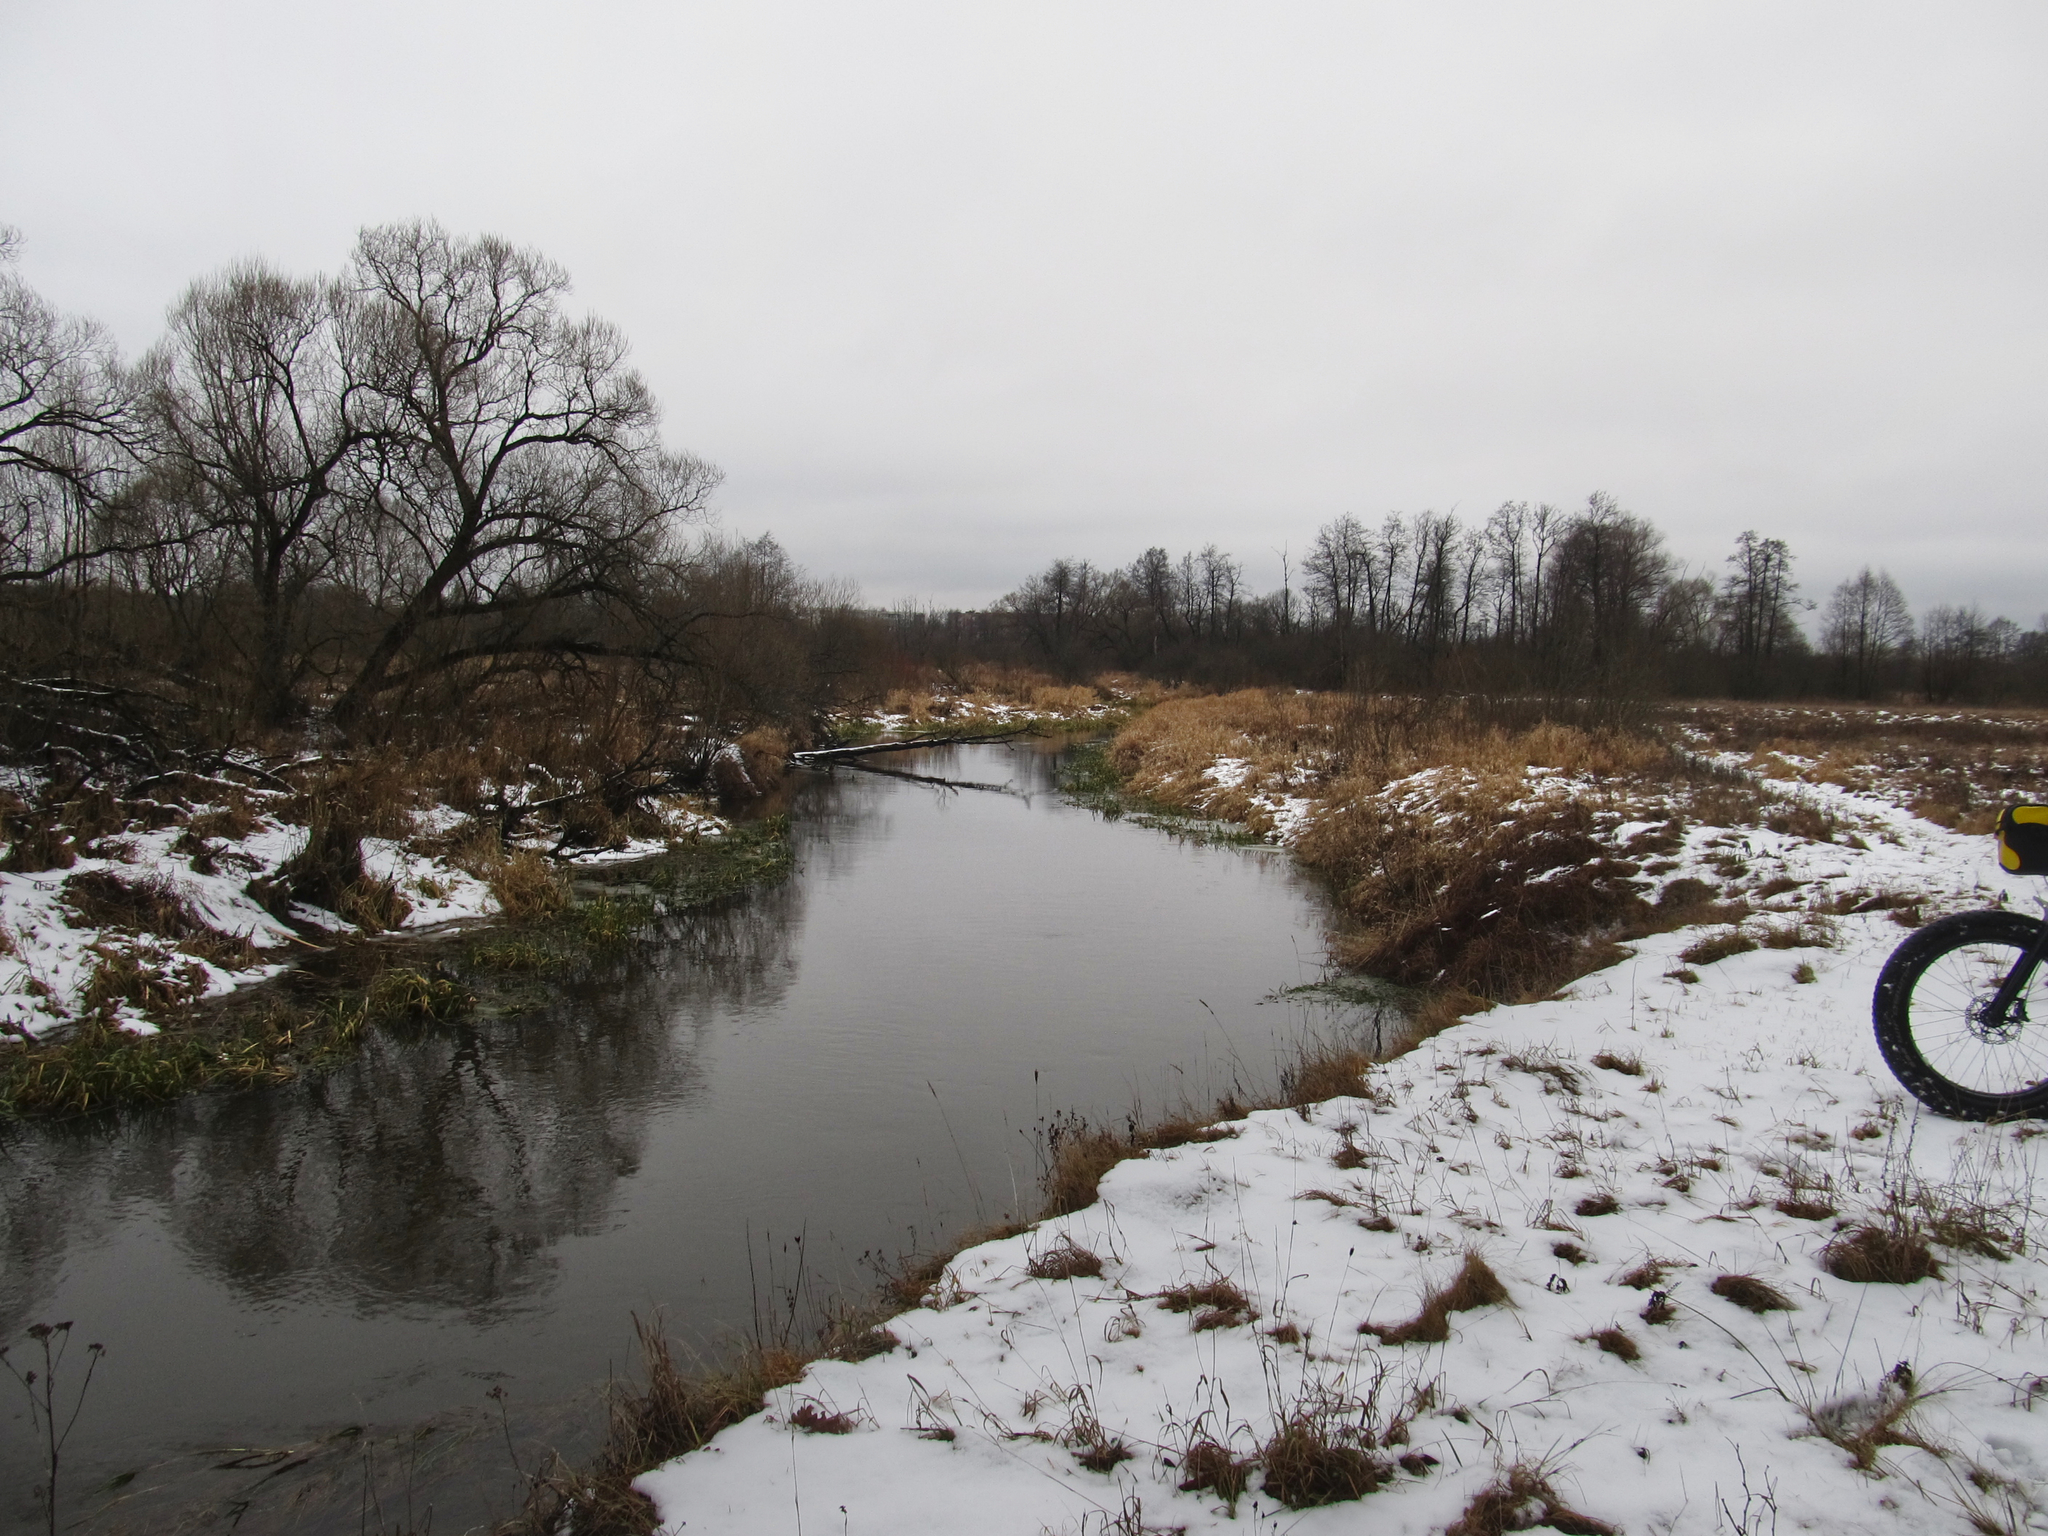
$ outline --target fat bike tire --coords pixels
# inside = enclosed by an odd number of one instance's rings
[[[1902,1085],[1931,1110],[1953,1118],[1979,1121],[2048,1115],[2048,963],[2038,968],[2015,1004],[2012,1022],[1987,1030],[1976,1015],[2040,932],[2040,921],[2016,912],[1980,911],[1945,917],[1914,932],[1893,952],[1880,974],[1873,1000],[1874,1031],[1885,1061]]]

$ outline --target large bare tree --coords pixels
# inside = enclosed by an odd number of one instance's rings
[[[626,365],[626,342],[613,326],[564,313],[567,274],[538,254],[493,237],[458,239],[430,222],[365,230],[346,281],[363,306],[371,438],[377,453],[376,539],[360,576],[374,595],[378,621],[359,668],[337,701],[336,719],[346,730],[378,696],[476,658],[602,648],[580,630],[592,611],[635,602],[650,575],[675,558],[680,527],[701,515],[719,475],[709,464],[662,446],[657,405],[639,374]]]
[[[159,499],[189,542],[219,546],[217,596],[230,605],[246,583],[252,623],[223,622],[216,631],[245,652],[255,717],[271,725],[291,716],[310,647],[295,623],[303,597],[346,556],[362,520],[348,515],[366,500],[362,460],[368,442],[359,302],[329,280],[287,278],[258,263],[247,263],[193,285],[169,313],[169,338],[146,361],[153,412],[163,445]]]

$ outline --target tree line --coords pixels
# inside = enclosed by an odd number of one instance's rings
[[[1903,593],[1888,572],[1864,568],[1817,604],[1802,599],[1787,542],[1745,530],[1717,574],[1685,570],[1673,557],[1659,528],[1597,491],[1578,509],[1510,501],[1474,525],[1448,513],[1390,514],[1374,527],[1346,514],[1323,525],[1300,556],[1282,554],[1282,585],[1262,594],[1248,588],[1241,562],[1213,545],[1176,557],[1155,546],[1120,569],[1058,558],[980,615],[896,614],[903,644],[1005,652],[1074,676],[1111,666],[1220,684],[1262,682],[1368,689],[1506,690],[1615,697],[1828,695],[1846,698],[2048,702],[2048,620],[2033,632],[1969,606],[1935,606],[1916,623]]]
[[[136,362],[122,360],[102,326],[58,313],[17,275],[15,235],[0,231],[0,667],[13,705],[83,683],[169,708],[187,729],[223,740],[316,722],[345,741],[372,738],[473,711],[481,701],[579,695],[612,711],[628,697],[648,716],[734,728],[817,709],[868,635],[847,594],[807,580],[771,540],[722,537],[707,522],[717,469],[662,440],[659,409],[616,327],[568,311],[568,274],[535,251],[418,222],[366,229],[338,274],[296,277],[251,260],[193,283],[170,310],[163,338]]]

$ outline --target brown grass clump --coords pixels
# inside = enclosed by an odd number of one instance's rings
[[[1236,1503],[1246,1490],[1250,1475],[1257,1464],[1256,1459],[1234,1457],[1226,1447],[1210,1438],[1195,1440],[1181,1460],[1179,1490],[1185,1492],[1212,1491],[1229,1503],[1234,1516]]]
[[[1576,1267],[1589,1262],[1590,1256],[1586,1250],[1577,1243],[1566,1240],[1557,1242],[1552,1245],[1552,1251],[1554,1256]]]
[[[1809,1199],[1794,1195],[1778,1200],[1773,1207],[1780,1213],[1798,1219],[1816,1221],[1829,1219],[1836,1214],[1836,1207],[1828,1201],[1817,1199]]]
[[[1602,1190],[1582,1198],[1574,1207],[1574,1214],[1581,1217],[1594,1217],[1613,1214],[1620,1209],[1619,1200],[1612,1191]]]
[[[1677,1308],[1666,1291],[1657,1290],[1652,1292],[1649,1300],[1638,1316],[1647,1324],[1658,1325],[1668,1323],[1677,1316]]]
[[[1707,936],[1681,952],[1680,959],[1692,965],[1712,964],[1738,954],[1756,950],[1759,946],[1758,941],[1739,928],[1731,928],[1721,933]]]
[[[1229,1280],[1218,1277],[1207,1281],[1187,1284],[1162,1291],[1155,1297],[1162,1309],[1177,1313],[1192,1313],[1191,1330],[1198,1332],[1223,1327],[1239,1326],[1256,1318],[1257,1312],[1244,1292]]]
[[[1615,1279],[1615,1284],[1639,1290],[1652,1290],[1660,1287],[1670,1272],[1687,1266],[1686,1261],[1667,1258],[1647,1257]]]
[[[1619,1536],[1618,1527],[1569,1508],[1547,1478],[1545,1468],[1538,1464],[1518,1463],[1504,1470],[1493,1485],[1473,1498],[1456,1522],[1447,1527],[1443,1536],[1504,1536],[1508,1533],[1543,1528],[1573,1536]]]
[[[1859,1283],[1908,1284],[1942,1275],[1941,1267],[1920,1231],[1908,1222],[1888,1222],[1884,1224],[1859,1223],[1836,1235],[1818,1255],[1822,1267],[1837,1278]]]
[[[1365,1450],[1332,1427],[1327,1416],[1313,1407],[1303,1407],[1286,1416],[1261,1451],[1259,1461],[1263,1468],[1262,1490],[1288,1507],[1298,1509],[1323,1506],[1366,1496],[1393,1477],[1388,1461]]]
[[[1584,1336],[1584,1341],[1596,1344],[1600,1350],[1632,1363],[1640,1359],[1641,1349],[1625,1331],[1618,1327],[1609,1327]]]
[[[1068,1280],[1087,1277],[1101,1277],[1103,1264],[1100,1257],[1090,1250],[1074,1243],[1070,1236],[1062,1236],[1056,1245],[1031,1257],[1027,1265],[1027,1272],[1034,1278],[1045,1280]]]
[[[1458,1272],[1445,1284],[1426,1291],[1417,1315],[1405,1323],[1393,1325],[1360,1324],[1359,1332],[1372,1334],[1388,1344],[1445,1342],[1449,1336],[1449,1318],[1452,1313],[1510,1303],[1509,1294],[1497,1275],[1477,1253],[1467,1254]]]
[[[485,879],[504,916],[517,921],[536,921],[557,915],[568,907],[570,897],[567,886],[545,856],[530,850],[515,850],[486,871]]]
[[[1638,1077],[1643,1076],[1644,1070],[1640,1056],[1636,1053],[1620,1054],[1608,1051],[1602,1051],[1591,1058],[1591,1063],[1594,1067],[1630,1076]]]
[[[807,1432],[840,1435],[852,1432],[857,1426],[856,1418],[846,1413],[828,1410],[821,1405],[806,1401],[798,1406],[791,1416],[791,1422]]]
[[[1768,1312],[1797,1310],[1795,1304],[1780,1290],[1755,1276],[1744,1274],[1723,1274],[1711,1283],[1710,1291],[1744,1309],[1760,1315]]]

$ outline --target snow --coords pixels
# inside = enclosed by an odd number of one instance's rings
[[[1926,1116],[1886,1073],[1871,1037],[1868,1006],[1878,969],[1905,931],[1876,912],[1811,921],[1830,947],[1761,948],[1673,977],[1703,929],[1659,935],[1550,1000],[1485,1012],[1374,1072],[1369,1096],[1247,1116],[1228,1139],[1159,1151],[1111,1170],[1093,1207],[959,1255],[924,1305],[887,1323],[902,1347],[858,1364],[822,1360],[757,1415],[638,1480],[668,1531],[988,1532],[1441,1531],[1514,1463],[1538,1463],[1566,1504],[1632,1533],[2048,1530],[2048,1281],[2033,1193],[2045,1154],[2035,1126],[1961,1124]],[[1756,828],[1693,826],[1655,879],[1702,878],[1733,854],[1754,881],[1799,880],[1770,906],[1802,915],[1850,891],[1911,890],[1939,911],[2033,894],[1995,868],[1989,838],[1958,836],[1873,797],[1815,784],[1795,790],[1837,817],[1845,833],[1827,844]],[[1298,1511],[1278,1507],[1257,1478],[1235,1508],[1213,1491],[1180,1491],[1180,1459],[1200,1436],[1252,1457],[1284,1420],[1321,1417],[1328,1425],[1408,1422],[1401,1443],[1374,1454],[1427,1456],[1360,1501]],[[1898,1202],[1969,1205],[2025,1236],[2006,1259],[1937,1246],[1944,1275],[1909,1285],[1855,1284],[1827,1273],[1818,1255],[1841,1225]],[[1445,1343],[1385,1345],[1359,1325],[1400,1323],[1472,1253],[1504,1281],[1509,1302],[1452,1314]],[[1216,1279],[1238,1286],[1257,1317],[1198,1330],[1159,1293]],[[1067,1238],[1102,1258],[1100,1278],[1033,1279],[1030,1261]],[[1784,1293],[1792,1310],[1752,1314],[1711,1290],[1722,1274],[1753,1275]],[[1425,815],[1456,776],[1436,769],[1389,789],[1387,798]],[[802,1404],[855,1419],[846,1435],[803,1432],[792,1419]],[[1076,1449],[1115,1440],[1132,1454],[1103,1473],[1082,1467]],[[1799,1193],[1835,1206],[1836,1219],[1807,1219],[1776,1207]],[[1554,770],[1530,771],[1532,798],[1582,789]],[[1866,1448],[1867,1469],[1845,1446],[1889,1423],[1902,1443]],[[1593,1335],[1619,1327],[1641,1353],[1632,1361],[1600,1348]],[[1616,816],[1603,839],[1621,842],[1661,824]],[[1649,1258],[1668,1262],[1653,1288],[1622,1283]],[[1574,1214],[1596,1190],[1615,1197],[1611,1215]],[[1668,1295],[1670,1321],[1642,1319],[1656,1290]]]
[[[252,880],[272,876],[305,843],[306,827],[260,817],[245,836],[206,838],[208,874],[195,869],[190,852],[172,852],[184,829],[124,833],[96,844],[70,868],[28,874],[0,871],[0,1010],[0,1032],[38,1038],[73,1021],[85,1010],[86,991],[98,966],[107,955],[130,954],[154,970],[187,977],[193,998],[213,996],[275,976],[297,934],[247,891]],[[413,840],[363,839],[364,872],[391,882],[412,907],[401,927],[412,932],[496,915],[498,903],[483,880],[419,846],[458,830],[469,818],[447,805],[428,805],[413,812]],[[88,925],[61,900],[67,880],[101,871],[131,885],[149,882],[167,887],[206,927],[223,936],[245,937],[265,956],[262,962],[234,972],[183,951],[162,937]],[[671,840],[720,836],[727,828],[723,820],[677,799],[656,804],[667,839],[646,839],[564,858],[564,864],[589,865],[653,857],[665,851]],[[354,933],[356,926],[331,911],[297,902],[288,909],[294,922],[320,934]],[[114,1010],[114,1022],[136,1033],[154,1033],[158,1027],[125,1001]],[[553,840],[538,830],[529,841],[541,848]],[[33,792],[32,777],[17,773],[16,779]],[[194,816],[213,807],[194,806]]]

